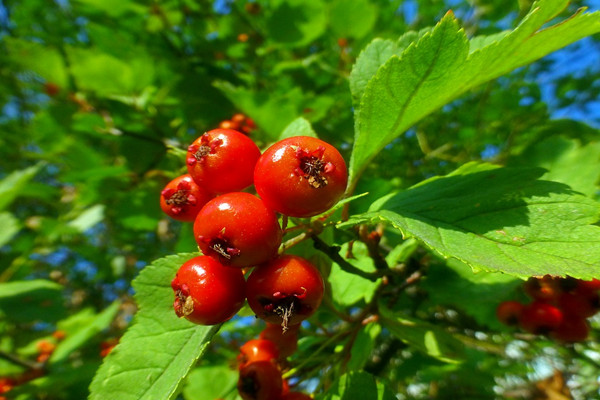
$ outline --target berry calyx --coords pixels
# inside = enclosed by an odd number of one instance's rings
[[[161,209],[172,218],[184,222],[191,222],[195,220],[196,216],[200,210],[213,196],[198,185],[197,185],[189,174],[185,174],[176,178],[169,182],[161,192],[160,203]]]
[[[283,381],[279,368],[273,363],[269,361],[258,361],[249,364],[240,369],[238,384],[237,385],[240,396],[245,400],[279,400],[282,393]]]
[[[256,163],[260,156],[260,150],[252,140],[242,133],[229,129],[215,129],[205,133],[194,141],[188,148],[186,161],[189,173],[196,182],[210,192],[215,194],[239,191],[253,184],[253,171]]]
[[[254,183],[258,194],[268,206],[285,215],[296,217],[310,217],[326,211],[330,208],[343,196],[347,182],[347,167],[341,154],[332,146],[316,137],[298,136],[282,140],[274,144],[265,151],[258,161],[254,173]]]
[[[285,332],[290,325],[297,325],[315,312],[321,303],[324,291],[323,280],[317,268],[307,260],[301,257],[293,255],[284,255],[254,269],[247,281],[246,287],[247,291],[248,304],[258,317],[272,324],[279,324]]]
[[[257,197],[245,192],[235,192],[218,196],[207,203],[199,212],[194,223],[194,232],[195,238],[203,254],[214,257],[225,265],[237,267],[249,267],[262,263],[276,256],[282,237],[282,232],[276,214],[270,209]]]
[[[214,259],[207,256],[198,256],[184,263],[179,269],[171,284],[175,297],[173,307],[177,316],[185,318],[194,323],[205,325],[213,325],[224,322],[237,313],[244,303],[245,280],[241,270],[224,266]]]

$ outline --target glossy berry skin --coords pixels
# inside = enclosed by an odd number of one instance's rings
[[[259,361],[248,364],[239,370],[239,378],[237,386],[241,398],[245,400],[279,400],[282,393],[283,381],[281,373],[278,367],[273,363],[269,361]]]
[[[550,335],[555,340],[568,343],[580,342],[585,340],[588,336],[590,328],[586,319],[581,317],[573,316],[568,316],[563,319],[562,323],[551,332]]]
[[[285,331],[280,324],[275,324],[267,323],[265,328],[260,332],[259,338],[268,340],[275,344],[282,359],[290,356],[297,350],[298,344],[298,333],[300,325],[289,325]]]
[[[522,312],[525,306],[517,301],[504,301],[497,307],[496,312],[497,317],[500,322],[506,325],[511,326],[517,326],[519,323],[519,319]]]
[[[281,325],[285,331],[289,326],[298,324],[314,313],[321,303],[324,291],[324,285],[323,280],[317,268],[304,258],[293,255],[284,255],[254,269],[247,281],[246,287],[248,300],[248,304],[258,317],[269,323]]]
[[[175,297],[173,306],[177,316],[185,318],[194,323],[204,325],[213,325],[221,323],[233,317],[244,304],[245,297],[244,293],[245,281],[241,270],[224,266],[214,259],[207,256],[198,256],[184,263],[179,269],[171,284]]]
[[[185,174],[176,178],[169,182],[161,192],[160,201],[161,209],[169,216],[174,219],[185,222],[193,222],[201,208],[214,196],[206,191],[198,185],[195,182],[189,174]]]
[[[250,267],[264,262],[276,256],[282,237],[282,232],[275,212],[265,206],[263,202],[255,196],[244,192],[233,192],[216,197],[207,203],[197,215],[194,225],[194,234],[198,245],[204,254],[215,258],[225,265],[236,267]]]
[[[254,339],[250,340],[240,347],[240,352],[237,358],[240,369],[251,363],[261,361],[276,362],[279,357],[279,352],[275,343],[265,339]]]
[[[325,212],[339,201],[345,191],[348,177],[346,165],[342,156],[334,147],[317,138],[302,136],[298,136],[282,140],[274,144],[265,151],[258,161],[254,173],[254,183],[258,194],[269,207],[285,215],[296,217],[309,217]]]
[[[253,184],[253,171],[256,163],[260,156],[260,150],[252,140],[245,135],[237,131],[228,129],[215,129],[205,133],[194,141],[188,148],[186,162],[189,173],[196,182],[210,192],[216,194],[239,191]]]
[[[519,324],[524,331],[536,334],[547,334],[557,328],[562,323],[563,315],[562,311],[553,305],[540,301],[534,301],[534,302],[524,307],[520,315]]]

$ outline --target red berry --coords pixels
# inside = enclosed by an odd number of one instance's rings
[[[241,128],[240,124],[230,120],[225,120],[220,122],[219,127],[221,129],[225,129],[238,130]]]
[[[597,292],[600,291],[600,280],[598,279],[592,279],[591,281],[587,281],[581,280],[578,281],[578,288],[584,289],[589,291],[593,291]]]
[[[527,280],[524,285],[524,289],[528,296],[535,300],[552,301],[556,299],[561,292],[560,282],[563,281],[559,278],[555,278],[549,275],[545,275],[543,278],[532,277]]]
[[[566,316],[560,325],[553,330],[549,335],[555,340],[568,343],[584,341],[588,336],[590,328],[586,319],[581,317],[573,316]]]
[[[282,359],[288,357],[296,351],[298,346],[298,332],[300,325],[291,325],[287,327],[287,331],[283,329],[280,324],[275,324],[267,323],[265,329],[260,333],[259,337],[270,341],[274,343],[278,349],[279,355]]]
[[[540,301],[534,301],[534,302],[524,307],[520,316],[519,323],[522,329],[528,332],[536,334],[546,334],[550,332],[560,325],[563,319],[563,314],[560,309],[550,304]]]
[[[289,392],[281,397],[280,400],[313,400],[309,395],[299,392]]]
[[[230,319],[244,304],[245,297],[244,293],[245,285],[244,276],[240,269],[227,268],[211,257],[203,256],[198,256],[184,263],[179,269],[171,284],[175,293],[174,310],[178,317],[184,317],[194,323],[205,325],[214,325]]]
[[[161,192],[160,201],[161,209],[172,218],[184,222],[190,222],[194,221],[196,216],[200,210],[213,196],[198,185],[196,183],[189,174],[185,174],[176,178],[169,182]]]
[[[240,352],[237,358],[240,369],[253,362],[264,361],[276,362],[279,357],[279,352],[275,344],[269,340],[263,339],[253,339],[250,340],[240,347]]]
[[[268,206],[285,215],[296,217],[308,217],[316,215],[328,210],[341,198],[345,191],[348,177],[346,165],[342,156],[334,147],[317,138],[302,136],[285,139],[274,144],[266,150],[257,163],[254,173],[254,182],[258,194]]]
[[[288,326],[298,324],[314,313],[319,306],[323,297],[324,287],[323,280],[317,268],[304,258],[293,255],[284,255],[254,269],[247,281],[247,290],[248,304],[258,317],[272,324],[279,324],[287,331]]]
[[[208,202],[198,214],[194,226],[194,234],[197,242],[203,253],[216,258],[222,263],[229,266],[242,267],[254,266],[264,262],[276,256],[282,237],[282,232],[275,212],[270,209],[257,197],[245,192],[235,192],[219,196]]]
[[[245,135],[234,130],[224,129],[215,129],[205,133],[194,141],[188,148],[187,161],[188,171],[195,181],[208,191],[214,193],[223,193],[239,191],[253,184],[253,171],[256,163],[260,156],[260,150],[252,140]]]
[[[519,319],[522,311],[525,306],[517,301],[505,301],[498,306],[496,310],[496,314],[499,321],[506,325],[513,326],[517,326],[519,323]]]
[[[562,293],[558,299],[558,305],[564,314],[571,316],[585,318],[593,316],[598,311],[600,304],[600,298],[598,293],[587,293],[583,294],[574,292],[576,293]]]
[[[269,361],[258,361],[249,364],[240,369],[240,374],[237,386],[240,396],[245,400],[279,400],[282,392],[283,380],[279,368],[273,363]]]

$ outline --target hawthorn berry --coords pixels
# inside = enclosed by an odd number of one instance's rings
[[[279,399],[282,400],[312,400],[312,397],[304,393],[300,392],[288,392],[288,393],[284,395]]]
[[[343,196],[347,183],[347,168],[344,160],[339,151],[329,144],[317,138],[304,136],[298,136],[282,140],[274,144],[266,150],[257,162],[254,173],[254,183],[258,194],[269,207],[283,214],[294,217],[308,217],[316,215],[328,210]]]
[[[278,350],[280,358],[285,358],[293,354],[297,350],[298,344],[298,333],[300,325],[289,325],[285,331],[280,324],[275,324],[267,323],[265,328],[260,332],[259,338],[268,340],[274,343]]]
[[[249,267],[262,263],[276,256],[282,237],[282,232],[275,212],[270,209],[258,198],[251,194],[243,192],[234,192],[218,196],[207,203],[199,212],[194,223],[194,232],[195,238],[203,254],[214,257],[225,265],[237,267]]]
[[[522,312],[525,306],[517,301],[504,301],[497,307],[496,312],[497,317],[500,322],[506,325],[511,326],[517,326],[519,323],[519,319]]]
[[[250,340],[240,347],[240,352],[237,358],[240,369],[251,363],[261,361],[270,361],[275,362],[279,357],[279,352],[275,343],[269,340],[263,339],[254,339]]]
[[[527,295],[534,300],[549,301],[556,299],[561,292],[560,282],[563,281],[559,278],[555,278],[549,275],[546,275],[540,278],[534,277],[529,278],[524,284],[524,289]]]
[[[173,306],[177,316],[185,318],[194,323],[205,325],[214,325],[230,319],[244,304],[245,297],[244,293],[245,281],[241,269],[228,268],[209,256],[198,256],[184,263],[179,269],[175,277],[171,282],[171,286],[175,294],[175,298]]]
[[[301,257],[293,255],[284,255],[254,269],[248,278],[246,285],[248,304],[258,317],[272,324],[280,324],[283,330],[287,330],[289,326],[298,324],[314,313],[320,305],[324,291],[324,284],[321,275],[316,267],[307,260]]]
[[[193,222],[196,216],[200,210],[213,196],[197,184],[189,174],[184,174],[170,181],[161,192],[160,201],[161,209],[172,218],[184,222]]]
[[[571,343],[584,341],[588,336],[590,328],[586,318],[575,316],[566,316],[563,320],[549,335],[554,339],[562,342]]]
[[[234,130],[226,129],[215,129],[205,133],[198,138],[189,146],[186,160],[189,173],[196,182],[210,192],[216,194],[239,191],[253,184],[253,171],[256,163],[260,156],[260,150],[254,142],[244,134]]]
[[[241,368],[239,372],[239,378],[237,386],[239,393],[243,400],[279,400],[282,393],[283,381],[281,373],[278,367],[273,363],[269,361],[258,361],[249,364]]]
[[[559,307],[563,312],[566,315],[584,318],[593,316],[598,310],[600,306],[600,298],[598,293],[586,293],[584,294],[575,292],[573,293],[562,293],[558,298],[557,303]]]
[[[540,301],[535,301],[530,304],[525,306],[522,311],[519,318],[519,324],[524,331],[536,334],[548,334],[559,326],[563,319],[563,314],[560,309],[548,303]]]

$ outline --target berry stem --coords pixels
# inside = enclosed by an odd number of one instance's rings
[[[313,241],[313,246],[318,250],[326,254],[330,259],[338,264],[343,271],[356,275],[360,276],[366,279],[373,281],[378,280],[382,276],[381,271],[374,272],[372,273],[363,271],[355,267],[343,258],[339,253],[340,247],[336,246],[329,246],[316,235],[312,235],[310,236]]]

